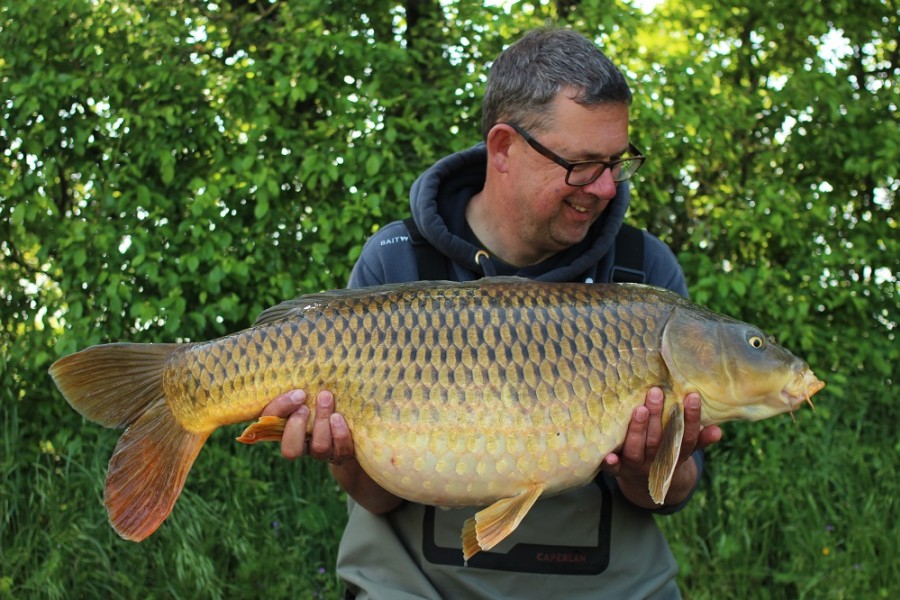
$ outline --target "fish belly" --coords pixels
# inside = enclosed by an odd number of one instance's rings
[[[383,430],[356,436],[357,457],[367,473],[384,488],[399,496],[419,503],[450,507],[488,504],[498,498],[512,496],[533,484],[543,484],[546,496],[586,484],[597,475],[602,458],[617,446],[624,435],[624,428],[617,427],[600,435],[589,435],[577,430],[528,432],[520,430],[451,432],[446,430],[404,428],[404,432]]]

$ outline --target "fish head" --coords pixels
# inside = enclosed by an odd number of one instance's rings
[[[702,398],[702,423],[708,425],[733,420],[759,420],[795,410],[804,402],[811,404],[810,397],[825,386],[810,369],[807,363],[777,343],[774,338],[755,326],[704,310],[679,307],[674,309],[665,327],[662,338],[662,354],[673,380],[673,387],[680,396],[693,391],[699,392]]]

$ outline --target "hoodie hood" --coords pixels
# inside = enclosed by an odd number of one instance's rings
[[[467,240],[464,232],[468,229],[465,219],[465,206],[472,197],[483,189],[486,176],[487,154],[485,144],[481,144],[441,159],[419,177],[412,186],[410,194],[411,213],[419,229],[428,242],[457,264],[476,273],[493,276],[497,272],[491,260],[481,249]],[[596,221],[583,241],[551,257],[544,262],[504,274],[515,275],[546,281],[575,281],[592,271],[613,246],[630,201],[630,188],[626,182],[619,185],[616,195],[600,218]]]

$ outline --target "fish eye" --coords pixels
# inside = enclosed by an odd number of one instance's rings
[[[765,340],[761,336],[757,335],[753,335],[748,338],[748,342],[752,347],[757,349],[762,348],[765,344]]]

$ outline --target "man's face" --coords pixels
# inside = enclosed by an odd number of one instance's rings
[[[507,212],[510,216],[509,226],[515,227],[521,242],[535,253],[536,262],[582,241],[590,228],[617,193],[609,168],[594,182],[582,187],[566,185],[566,169],[536,151],[520,135],[516,135],[509,149],[510,159],[507,183],[511,193],[506,194]],[[546,131],[529,132],[539,143],[569,162],[595,160],[608,161],[620,157],[628,150],[628,105],[612,104],[589,108],[576,104],[564,90],[555,99],[550,128]]]

